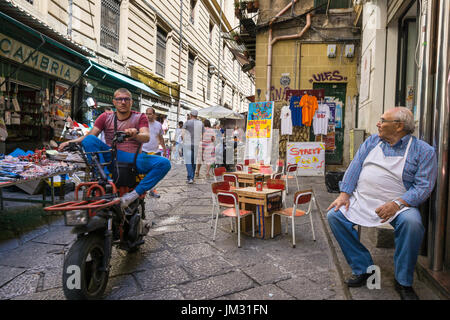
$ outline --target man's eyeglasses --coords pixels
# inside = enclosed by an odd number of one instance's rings
[[[388,120],[381,118],[379,120],[380,123],[398,122],[402,122],[404,121],[398,120]]]
[[[113,99],[117,102],[121,102],[122,101],[127,102],[131,101],[131,98],[126,97],[124,98],[115,98]]]

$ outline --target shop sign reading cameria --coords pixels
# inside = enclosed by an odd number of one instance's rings
[[[48,56],[40,52],[35,52],[28,60],[25,65],[35,69],[68,81],[75,82],[81,74],[82,72],[58,60]],[[16,61],[16,62],[23,63],[34,50],[34,49],[20,42],[0,33],[0,56]]]

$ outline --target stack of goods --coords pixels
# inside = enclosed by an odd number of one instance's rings
[[[20,180],[27,180],[65,172],[75,170],[77,166],[61,161],[54,161],[47,159],[45,150],[37,150],[33,153],[24,153],[19,156],[8,155],[0,160],[0,182],[14,182]]]

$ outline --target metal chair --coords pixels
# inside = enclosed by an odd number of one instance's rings
[[[216,167],[218,168],[214,168],[214,182],[218,182],[219,180],[218,178],[222,176],[223,176],[223,175],[226,171],[226,167]]]
[[[243,171],[244,167],[244,165],[240,164],[236,164],[235,168],[237,172],[238,171]]]
[[[283,177],[283,173],[281,172],[275,172],[277,173],[272,173],[271,178],[272,179],[282,179]],[[283,181],[284,183],[284,180]]]
[[[251,164],[256,163],[256,159],[245,159],[244,162],[245,165],[247,166]]]
[[[230,191],[230,185],[228,181],[219,181],[221,182],[216,182],[211,184],[213,205],[211,215],[211,228],[213,227],[212,223],[214,218],[215,210],[219,210],[219,207],[217,198],[217,194],[221,191]],[[231,225],[231,231],[233,231],[233,225]],[[231,207],[233,206],[228,206]]]
[[[272,223],[271,236],[273,239],[274,227],[274,216],[277,215],[283,216],[288,218],[291,220],[292,230],[292,245],[294,249],[296,247],[295,236],[295,218],[309,215],[312,230],[313,240],[316,241],[313,223],[312,214],[311,216],[312,208],[312,203],[313,199],[317,208],[317,205],[313,190],[303,190],[295,193],[294,198],[294,202],[293,207],[287,208],[277,211],[273,212],[272,217]],[[301,210],[299,208],[300,205],[305,205],[308,204],[307,211]],[[287,227],[286,232],[287,234]]]
[[[217,193],[218,205],[221,206],[225,206],[227,207],[231,205],[233,206],[223,211],[222,210],[222,214],[228,217],[235,218],[237,219],[238,246],[241,247],[240,242],[240,227],[241,219],[248,215],[252,215],[252,236],[255,237],[255,225],[254,221],[255,217],[255,212],[251,211],[239,209],[238,196],[235,192],[229,191],[221,191]],[[218,222],[219,209],[216,215],[216,219],[213,238],[213,241],[215,241],[216,234]]]
[[[236,175],[229,173],[224,173],[223,176],[223,181],[227,181],[231,184],[230,185],[231,190],[233,190],[239,187],[238,177]]]
[[[296,172],[298,167],[297,164],[292,164],[287,166],[285,175],[283,177],[286,183],[286,194],[290,193],[289,192],[288,178],[289,179],[295,178],[297,186],[297,190],[299,190],[299,187],[298,180]],[[295,174],[290,174],[290,173],[294,173]]]

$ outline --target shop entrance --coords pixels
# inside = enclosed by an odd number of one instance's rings
[[[10,90],[6,92],[5,103],[5,107],[3,114],[8,136],[5,142],[5,154],[9,154],[17,148],[21,148],[25,151],[30,150],[34,151],[43,141],[49,141],[52,135],[49,118],[49,113],[44,110],[43,102],[45,98],[45,92],[39,88],[20,82],[15,82],[11,81],[8,85]]]
[[[335,104],[335,127],[329,125],[329,127],[326,144],[326,149],[325,160],[326,164],[341,165],[343,162],[344,136],[344,116],[345,112],[346,84],[344,83],[313,83],[313,89],[324,89],[325,98],[325,102],[330,102]],[[310,141],[317,141],[311,126],[310,137]]]

